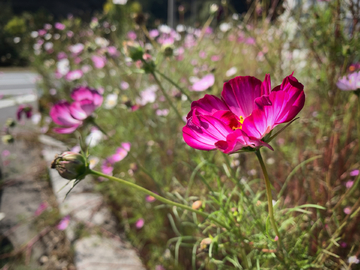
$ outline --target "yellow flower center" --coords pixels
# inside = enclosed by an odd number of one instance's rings
[[[240,126],[236,127],[231,128],[234,130],[241,129],[242,129],[242,125],[244,121],[244,117],[242,116],[240,116],[238,121],[240,124]]]

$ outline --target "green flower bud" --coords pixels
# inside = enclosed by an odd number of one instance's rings
[[[14,138],[13,136],[8,134],[9,135],[6,135],[2,136],[2,140],[4,144],[9,144],[14,143]]]
[[[86,176],[88,168],[87,163],[85,157],[80,154],[72,152],[65,152],[60,155],[56,155],[54,160],[51,165],[51,169],[56,169],[60,175],[62,177],[69,180],[78,179],[82,179]]]
[[[173,55],[173,53],[174,49],[172,45],[168,44],[164,44],[161,48],[161,50],[164,55],[164,56],[169,57]]]
[[[14,119],[10,118],[8,118],[5,125],[10,128],[17,126],[16,125],[16,123]]]

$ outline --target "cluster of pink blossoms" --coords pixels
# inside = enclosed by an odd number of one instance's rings
[[[271,90],[271,84],[270,75],[267,74],[263,82],[254,77],[248,76],[239,76],[232,79],[224,84],[221,99],[212,95],[205,95],[205,97],[197,101],[192,102],[191,106],[191,110],[187,116],[187,123],[183,130],[183,138],[188,145],[196,149],[203,150],[209,150],[218,149],[226,154],[230,154],[238,151],[245,147],[258,148],[265,146],[271,149],[273,148],[263,140],[265,136],[271,132],[274,127],[282,123],[291,121],[300,111],[304,107],[305,97],[302,84],[292,75],[286,77],[283,81],[281,85],[277,86]]]
[[[54,128],[54,131],[58,133],[71,133],[75,131],[78,127],[82,125],[85,120],[92,115],[95,110],[100,107],[103,101],[103,97],[97,90],[86,87],[81,86],[72,90],[71,96],[74,102],[70,104],[69,102],[65,100],[61,101],[53,106],[50,111],[50,115],[53,121],[57,124],[64,127]]]

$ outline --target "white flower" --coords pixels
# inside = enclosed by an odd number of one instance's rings
[[[89,168],[92,169],[98,164],[99,160],[99,158],[94,156],[89,156],[88,158],[89,164]]]
[[[30,35],[31,35],[32,38],[34,38],[38,37],[38,32],[36,31],[32,31]]]
[[[60,74],[64,76],[65,75],[70,71],[69,60],[66,58],[59,60],[57,64],[57,70]]]
[[[103,134],[100,130],[96,129],[93,129],[89,135],[87,137],[85,141],[86,141],[86,143],[89,147],[93,147],[97,145],[102,139],[103,138]]]
[[[155,102],[156,98],[156,92],[158,88],[156,85],[151,85],[151,86],[144,90],[140,93],[140,98],[138,98],[136,99],[136,103],[143,106],[147,104],[147,103],[151,103]]]
[[[117,104],[118,99],[118,95],[116,94],[108,94],[106,98],[104,107],[107,109],[111,109],[115,107]]]
[[[348,258],[348,263],[351,264],[358,264],[360,262],[358,258],[356,256],[352,256]]]
[[[113,4],[124,5],[127,3],[127,0],[113,0]]]
[[[15,37],[13,40],[15,44],[20,42],[21,40],[21,38],[19,37]]]
[[[226,71],[226,76],[229,77],[230,77],[236,74],[237,72],[237,68],[235,67],[234,67],[230,68],[230,69]]]
[[[219,28],[222,32],[226,32],[230,30],[231,29],[231,25],[228,23],[222,23],[219,27]]]
[[[96,39],[95,37],[95,43],[99,46],[103,48],[107,47],[109,45],[109,41],[106,39],[101,37],[97,37]]]
[[[75,54],[78,54],[82,52],[84,48],[84,45],[81,43],[77,43],[77,44],[70,46],[69,47],[69,51]]]
[[[48,51],[52,49],[53,49],[53,43],[51,42],[46,42],[44,45],[45,50]]]
[[[184,25],[180,24],[176,26],[176,31],[180,33],[185,31],[186,29],[186,27]]]
[[[160,32],[167,34],[170,34],[171,30],[171,28],[169,26],[165,25],[161,25],[158,27]]]

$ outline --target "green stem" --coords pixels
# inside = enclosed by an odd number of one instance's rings
[[[175,112],[181,121],[182,123],[183,121],[182,117],[177,109],[172,102],[170,98],[163,87],[161,83],[158,79],[155,73],[156,72],[151,72],[151,73],[153,76],[156,82],[159,86],[163,94],[172,108],[173,108]]]
[[[271,186],[267,170],[264,162],[261,155],[260,150],[261,149],[259,149],[255,151],[255,152],[260,164],[265,180],[267,197],[268,201],[268,208],[270,220],[273,228],[278,238],[278,243],[280,247],[281,245],[281,238],[275,221],[273,208],[272,201]]]
[[[185,205],[171,201],[161,196],[131,182],[115,177],[104,174],[100,172],[89,169],[89,173],[98,176],[106,178],[123,184],[127,186],[135,189],[153,197],[162,202],[166,204],[174,206],[193,212],[213,221],[222,227],[227,229],[229,231],[232,229],[220,221],[212,217],[208,214],[207,213],[196,210],[186,205]]]
[[[175,86],[180,92],[186,96],[188,101],[191,102],[192,102],[192,100],[182,87],[181,87],[171,79],[164,74],[157,70],[154,71],[156,72],[165,79]]]

